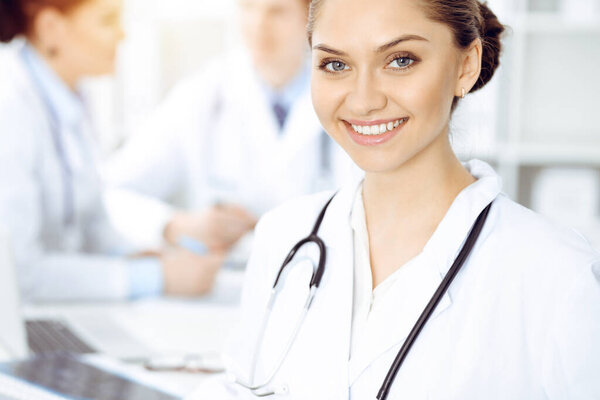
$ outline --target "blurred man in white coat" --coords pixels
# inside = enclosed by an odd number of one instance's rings
[[[309,0],[240,0],[241,29],[246,47],[232,52],[215,61],[198,74],[181,82],[159,108],[144,129],[131,139],[108,166],[108,178],[116,187],[161,200],[160,204],[145,210],[144,225],[154,232],[154,237],[164,236],[170,243],[178,243],[183,237],[192,238],[206,246],[209,251],[228,251],[253,228],[260,215],[289,198],[334,186],[348,175],[351,163],[331,142],[320,126],[311,104],[309,82],[311,68],[307,55],[306,26]],[[180,211],[169,205],[175,197],[179,201]],[[119,195],[110,202],[118,206]]]

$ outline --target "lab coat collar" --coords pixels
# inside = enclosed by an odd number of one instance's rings
[[[438,267],[438,271],[441,280],[445,276],[462,247],[476,219],[486,206],[492,202],[500,193],[502,188],[502,180],[489,165],[479,160],[472,160],[463,164],[467,169],[477,180],[462,191],[455,199],[445,216],[424,248],[423,252],[427,254]]]
[[[323,240],[327,248],[342,247],[347,247],[347,244],[339,240],[342,233],[344,237],[352,234],[351,219],[351,212],[355,193],[362,183],[363,177],[355,179],[350,183],[338,190],[332,200],[323,219],[323,221],[319,230],[319,235]]]
[[[258,74],[256,71],[257,78],[261,83],[262,88],[268,99],[270,104],[272,105],[278,102],[289,110],[293,105],[309,88],[310,72],[310,66],[308,62],[304,62],[298,73],[289,83],[279,90],[274,89],[260,78],[259,79]]]
[[[476,159],[464,164],[477,181],[462,191],[456,198],[436,230],[419,255],[404,267],[410,268],[385,295],[386,300],[378,304],[382,309],[372,311],[384,316],[397,314],[403,316],[396,319],[383,318],[381,324],[377,324],[370,341],[363,350],[352,355],[349,372],[350,385],[378,358],[395,346],[402,344],[427,303],[441,282],[461,248],[475,220],[484,208],[497,197],[501,190],[501,180],[489,165]],[[340,191],[333,200],[323,222],[321,235],[328,247],[339,246],[343,252],[353,253],[350,217],[356,191],[362,180],[358,180]],[[448,291],[442,298],[431,317],[431,321],[453,304]],[[353,257],[349,255],[345,258],[352,261],[346,268],[353,269]],[[352,294],[352,285],[346,289]],[[341,237],[350,243],[342,242]]]
[[[311,100],[309,86],[310,69],[308,67],[284,90],[292,101],[289,105],[287,118],[281,135],[272,107],[271,96],[265,88],[265,84],[256,73],[250,56],[244,47],[238,47],[232,54],[233,59],[228,59],[226,64],[230,66],[225,73],[231,79],[225,79],[221,90],[225,102],[236,105],[235,112],[241,113],[248,122],[248,127],[257,126],[261,127],[246,144],[251,152],[253,147],[273,146],[273,157],[269,160],[265,160],[265,166],[286,164],[285,160],[292,160],[305,143],[309,142],[323,132],[322,128],[314,112]],[[240,100],[240,92],[249,94]]]
[[[53,108],[47,111],[53,114],[51,118],[56,118],[59,127],[77,131],[85,117],[84,108],[82,102],[78,95],[70,89],[67,86],[42,58],[38,52],[29,44],[26,44],[22,47],[21,54],[29,72],[32,76],[34,87],[44,102],[44,106]]]

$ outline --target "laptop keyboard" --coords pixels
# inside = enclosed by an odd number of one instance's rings
[[[29,382],[28,386],[32,389],[44,388],[56,397],[39,397],[35,396],[23,397],[27,400],[53,400],[58,398],[96,400],[177,400],[177,397],[118,375],[97,368],[83,362],[78,359],[63,353],[55,353],[35,357],[24,361],[4,364],[0,364],[0,387],[2,387],[2,373],[6,374],[9,379],[13,376],[24,381]]]
[[[62,351],[81,354],[94,353],[97,351],[83,341],[78,337],[63,323],[57,320],[26,320],[26,328],[28,340],[28,344],[31,351],[38,354]]]
[[[62,396],[37,387],[25,382],[20,379],[11,376],[0,374],[0,400],[65,400],[66,398]]]

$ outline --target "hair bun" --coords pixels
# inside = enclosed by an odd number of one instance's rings
[[[478,80],[471,91],[477,90],[481,88],[491,80],[499,64],[499,60],[502,49],[501,37],[506,28],[500,22],[497,17],[490,9],[486,3],[482,3],[478,1],[481,17],[480,34],[483,48],[481,74]]]

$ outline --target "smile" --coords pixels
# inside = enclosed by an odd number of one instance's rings
[[[355,124],[351,124],[353,130],[357,133],[363,135],[369,136],[380,135],[393,130],[408,120],[408,118],[401,118],[401,119],[390,121],[386,123],[366,125]]]

